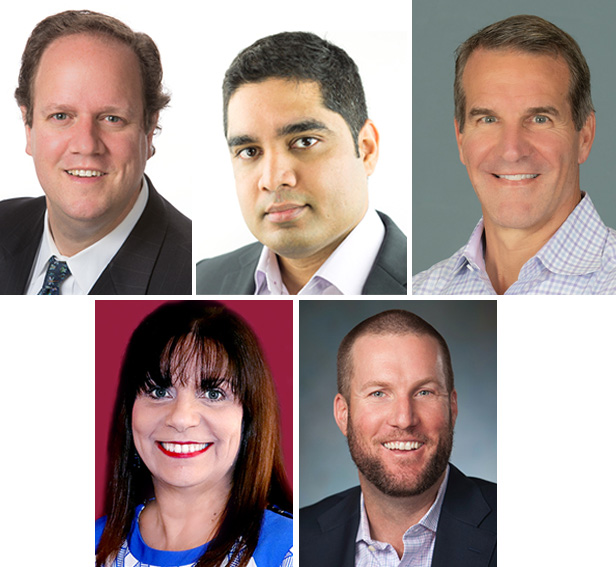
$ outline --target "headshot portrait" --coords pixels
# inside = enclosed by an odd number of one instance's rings
[[[149,35],[135,31],[118,19],[98,12],[84,10],[55,13],[42,19],[22,40],[23,53],[14,95],[25,133],[25,151],[32,159],[38,182],[20,196],[20,189],[6,184],[0,204],[0,266],[2,270],[0,294],[54,295],[191,294],[191,221],[155,190],[152,180],[143,172],[156,151],[154,139],[161,114],[171,99],[164,87],[162,63],[157,45]]]
[[[614,85],[611,56],[616,46],[610,24],[616,12],[612,3],[597,2],[591,11],[573,2],[518,2],[513,6],[498,6],[482,0],[474,0],[462,6],[447,0],[414,4],[413,37],[415,57],[413,63],[413,294],[473,295],[616,294],[616,231],[616,198],[609,188],[614,170],[612,131],[616,121],[609,111]],[[439,29],[438,42],[432,29]]]
[[[138,562],[154,566],[175,565],[215,566],[225,562],[238,566],[293,565],[292,485],[292,302],[206,301],[96,301],[96,564],[120,567]]]
[[[303,566],[347,567],[421,560],[421,566],[496,566],[496,301],[313,301],[307,300],[300,303],[300,479],[300,554]]]
[[[221,75],[223,115],[221,119],[220,146],[225,145],[229,187],[235,185],[234,202],[229,203],[222,218],[219,209],[199,208],[213,219],[201,224],[194,235],[204,259],[197,266],[197,294],[287,295],[291,294],[315,295],[406,294],[406,237],[404,232],[408,199],[401,162],[396,165],[396,152],[402,151],[392,136],[393,125],[383,106],[392,107],[393,101],[379,92],[378,83],[394,63],[399,67],[405,60],[407,34],[370,34],[369,50],[365,34],[339,34],[327,32],[284,31],[246,42],[229,59],[228,67]],[[230,239],[216,226],[230,221],[230,207],[236,208],[248,230],[240,233],[232,220],[236,238]],[[397,132],[403,131],[408,117],[403,104],[396,117]],[[397,170],[395,184],[385,181]],[[389,152],[389,160],[381,164],[381,157]]]

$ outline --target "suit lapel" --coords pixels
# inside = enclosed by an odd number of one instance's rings
[[[155,190],[149,179],[146,177],[149,188],[149,193],[147,205],[139,220],[117,253],[105,269],[90,291],[89,295],[115,294],[122,295],[142,295],[147,293],[152,273],[166,234],[169,220],[163,201]]]
[[[360,496],[359,487],[348,492],[347,496],[334,506],[325,512],[317,519],[323,535],[319,538],[319,548],[323,550],[322,559],[320,567],[354,567],[355,557],[355,543],[359,522],[359,513]]]
[[[377,257],[364,286],[362,291],[363,295],[385,294],[394,295],[407,295],[407,242],[404,234],[387,215],[377,211],[385,227],[385,236]]]
[[[467,478],[451,464],[449,481],[439,521],[432,563],[432,567],[488,567],[495,550],[496,542],[496,533],[480,527],[481,523],[492,511],[476,484]]]
[[[3,235],[0,245],[0,294],[25,294],[29,278],[42,237],[45,208],[45,197],[13,200],[15,210],[15,214],[9,215],[2,221],[4,225],[1,230]]]
[[[259,243],[254,243],[243,250],[237,259],[238,267],[225,273],[220,287],[221,292],[227,293],[233,295],[254,295],[255,289],[254,276],[263,245]]]

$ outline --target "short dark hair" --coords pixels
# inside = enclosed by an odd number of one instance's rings
[[[449,348],[444,338],[435,328],[423,319],[415,314],[405,310],[396,309],[382,312],[363,321],[353,328],[343,339],[338,350],[337,363],[337,383],[338,391],[348,402],[350,398],[350,378],[353,372],[353,355],[352,350],[355,343],[360,337],[368,335],[394,335],[398,336],[410,334],[420,336],[428,336],[435,339],[439,346],[443,371],[448,394],[454,390],[454,377]]]
[[[227,379],[234,394],[243,405],[242,436],[233,474],[231,493],[217,532],[196,567],[212,567],[218,565],[231,553],[242,553],[238,566],[245,567],[256,548],[264,510],[271,504],[290,512],[292,505],[281,456],[278,399],[273,381],[257,338],[246,322],[219,302],[186,300],[164,304],[144,319],[134,332],[127,347],[121,369],[110,442],[109,481],[107,496],[108,519],[97,550],[96,565],[103,566],[109,558],[115,557],[128,534],[136,506],[152,495],[153,486],[149,470],[144,466],[136,468],[133,464],[137,454],[132,432],[132,413],[135,400],[140,392],[156,387],[168,388],[176,376],[178,381],[195,380]],[[201,372],[201,376],[188,375],[195,360]],[[239,537],[242,541],[243,547],[234,546]]]
[[[583,127],[588,117],[594,110],[591,95],[590,70],[578,44],[571,36],[547,20],[534,15],[516,15],[500,21],[483,28],[460,45],[456,51],[456,58],[454,88],[455,115],[461,133],[465,124],[466,103],[463,85],[463,73],[469,58],[474,51],[481,48],[491,50],[512,50],[539,55],[550,55],[563,58],[568,66],[570,74],[569,101],[575,126],[578,131]]]
[[[25,108],[25,121],[28,126],[32,127],[34,81],[42,55],[52,42],[63,37],[79,34],[87,34],[97,37],[110,38],[126,45],[135,53],[139,62],[143,92],[144,115],[143,120],[144,128],[148,133],[155,126],[154,121],[155,114],[168,105],[171,97],[164,92],[162,84],[163,71],[159,52],[153,40],[147,34],[135,32],[122,22],[110,16],[86,10],[79,11],[69,10],[45,18],[35,27],[27,42],[22,58],[19,80],[15,95],[18,105]]]
[[[312,33],[302,32],[284,32],[260,39],[238,54],[226,72],[223,83],[223,117],[225,136],[228,128],[228,106],[230,98],[238,88],[245,84],[262,82],[268,79],[277,78],[298,81],[313,81],[319,84],[324,107],[341,115],[349,127],[357,150],[359,133],[368,118],[365,96],[357,65],[344,50]]]

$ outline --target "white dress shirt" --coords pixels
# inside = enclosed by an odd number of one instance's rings
[[[377,256],[385,236],[385,227],[374,209],[369,209],[364,217],[320,267],[303,288],[299,291],[297,295],[360,295]],[[276,254],[264,245],[255,273],[255,295],[290,295],[283,282]]]
[[[140,218],[147,204],[148,198],[148,187],[144,177],[137,200],[129,213],[115,229],[98,241],[74,255],[69,257],[60,254],[55,244],[49,226],[47,209],[44,218],[44,228],[39,249],[34,262],[26,295],[37,295],[43,285],[50,258],[54,254],[58,260],[66,262],[72,274],[60,285],[60,294],[65,295],[86,295],[94,285],[106,267],[119,250]]]
[[[428,511],[417,524],[409,527],[403,536],[404,550],[403,557],[399,558],[397,552],[391,544],[382,542],[372,539],[369,522],[364,503],[363,493],[361,494],[360,507],[360,521],[356,538],[355,567],[431,567],[438,523],[448,482],[450,468],[448,464],[445,475],[434,502]]]

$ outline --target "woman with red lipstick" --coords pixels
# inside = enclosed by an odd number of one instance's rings
[[[287,567],[293,564],[292,524],[290,492],[286,483],[279,442],[278,404],[274,386],[256,337],[244,321],[219,303],[189,301],[165,304],[147,317],[133,333],[122,366],[111,444],[111,479],[107,495],[109,514],[96,522],[96,565],[119,567],[131,565],[205,567],[228,565],[243,567]]]

